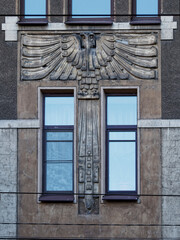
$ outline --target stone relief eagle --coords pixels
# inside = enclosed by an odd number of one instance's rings
[[[157,37],[156,33],[145,33],[141,34],[123,33],[118,33],[114,34],[108,33],[100,34],[88,32],[76,34],[46,35],[31,35],[27,34],[22,36],[21,80],[40,80],[47,77],[51,80],[81,80],[84,78],[88,78],[97,80],[111,80],[132,79],[136,78],[141,79],[157,79],[158,57]]]

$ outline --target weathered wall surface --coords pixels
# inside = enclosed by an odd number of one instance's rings
[[[180,129],[174,128],[170,129],[166,129],[162,130],[162,195],[176,195],[180,194]],[[162,204],[162,225],[179,225],[180,219],[180,197],[173,197],[167,196],[169,197],[163,197]],[[178,226],[163,227],[163,238],[180,238],[180,227]]]
[[[17,190],[17,130],[13,129],[10,130],[0,129],[0,164],[1,168],[0,179],[0,192],[16,192]],[[16,223],[17,213],[16,205],[17,203],[17,196],[14,194],[0,194],[0,223],[8,223],[10,224],[6,225],[0,224],[0,238],[3,237],[16,237],[16,225],[11,223]]]
[[[5,37],[5,35],[4,31],[0,31],[0,81],[1,85],[0,90],[0,119],[16,119],[17,113],[16,115],[17,103],[16,99],[17,97],[17,43],[7,42],[4,41]],[[16,4],[16,0],[1,0],[1,11],[0,9],[1,14],[15,14],[16,12],[15,8]],[[4,17],[0,17],[0,25],[5,22],[4,21]]]
[[[141,197],[141,203],[123,202],[112,202],[104,201],[104,203],[99,202],[99,214],[78,214],[78,203],[37,203],[37,195],[22,195],[19,200],[18,205],[18,221],[22,223],[39,223],[36,225],[20,225],[18,229],[19,237],[46,237],[71,238],[72,236],[78,238],[116,238],[114,237],[131,238],[157,238],[161,238],[161,228],[158,226],[148,227],[149,224],[161,225],[161,199],[158,197]],[[161,137],[160,130],[146,129],[142,129],[139,136],[140,140],[140,151],[141,165],[140,169],[141,181],[141,194],[161,194],[161,161],[160,159],[161,151],[160,147],[161,143]],[[36,192],[38,189],[38,130],[19,130],[18,138],[19,178],[19,190],[23,192]],[[131,81],[127,80],[113,81],[106,81],[100,80],[100,86],[117,86],[126,87],[139,86],[140,90],[140,117],[144,119],[154,118],[161,119],[161,87],[160,80],[147,81],[141,80]],[[38,87],[76,86],[76,81],[52,81],[43,80],[41,81],[18,81],[18,114],[19,118],[30,119],[37,118],[38,115],[37,102]],[[141,227],[132,225],[141,224],[146,225]],[[37,225],[41,223],[48,223],[48,225]],[[125,226],[125,224],[131,224],[132,226]],[[78,175],[75,181],[78,182]],[[105,181],[103,178],[99,181]],[[60,225],[53,225],[55,223]]]
[[[179,92],[180,86],[180,69],[179,65],[180,61],[180,38],[179,17],[174,17],[174,21],[178,21],[178,29],[174,31],[174,39],[171,41],[162,41],[162,46],[161,50],[162,52],[161,60],[162,70],[162,117],[165,119],[180,119],[180,96]],[[168,0],[164,0],[163,3],[163,13],[168,14],[173,14],[171,13],[178,14],[179,12],[180,6],[180,2],[177,0],[172,0],[174,1]]]

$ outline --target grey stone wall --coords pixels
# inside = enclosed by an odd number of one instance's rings
[[[17,76],[17,43],[10,42],[6,42],[4,41],[5,37],[4,35],[4,31],[0,31],[0,119],[16,119],[17,113],[16,109],[17,109]],[[16,0],[1,0],[1,6],[0,13],[3,14],[14,14],[16,13],[15,9],[16,5]],[[0,25],[5,22],[4,17],[0,17]]]
[[[166,129],[162,130],[162,195],[176,195],[180,194],[180,128],[173,128],[171,129]],[[162,225],[173,225],[171,226],[167,226],[162,228],[162,234],[164,238],[169,238],[171,239],[176,238],[180,239],[180,227],[175,225],[179,225],[180,221],[180,197],[166,196],[168,197],[163,197],[162,202]]]
[[[0,175],[0,223],[4,223],[4,224],[0,224],[0,238],[5,237],[16,237],[16,225],[13,223],[16,223],[17,215],[17,211],[16,207],[17,203],[17,199],[15,194],[4,194],[1,192],[16,192],[17,190],[17,130],[15,129],[0,129],[0,164],[1,168]]]
[[[179,92],[180,86],[180,66],[179,68],[180,62],[180,26],[179,28],[180,22],[179,23],[180,18],[178,17],[174,17],[174,21],[177,21],[178,29],[174,31],[174,39],[171,41],[163,41],[161,42],[162,46],[161,52],[162,76],[162,117],[165,119],[176,119],[180,118],[180,96]],[[180,10],[180,1],[176,0],[164,0],[163,3],[163,13],[168,14],[178,14]]]

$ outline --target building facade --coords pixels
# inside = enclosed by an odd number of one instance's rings
[[[180,239],[180,173],[180,89],[180,35],[179,24],[180,4],[179,0],[152,0],[144,4],[144,0],[100,0],[91,2],[79,0],[39,0],[38,6],[34,0],[2,0],[1,16],[0,65],[0,184],[0,239],[149,239]]]

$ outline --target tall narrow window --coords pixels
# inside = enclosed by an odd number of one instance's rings
[[[160,15],[160,0],[133,0],[133,14],[136,16],[133,16],[132,20],[137,21],[143,24],[149,23],[154,24],[152,23],[156,24],[160,23],[160,19],[158,16],[159,13]]]
[[[120,195],[130,199],[132,195],[137,195],[137,129],[137,95],[107,95],[106,98],[106,149],[107,147],[106,156],[106,195],[103,199],[118,199]]]
[[[44,120],[43,133],[44,143],[43,150],[44,154],[43,165],[43,195],[39,200],[50,200],[57,201],[61,200],[68,201],[73,201],[73,152],[74,146],[73,142],[74,118],[74,97],[71,95],[61,95],[57,96],[45,95],[44,98]]]
[[[88,23],[97,22],[102,23],[107,21],[107,23],[110,21],[112,21],[111,15],[112,11],[113,0],[97,0],[99,1],[94,0],[88,1],[90,0],[69,0],[69,14],[72,15],[68,20],[70,21],[84,23]],[[78,16],[80,15],[85,15],[83,16]]]
[[[47,0],[21,0],[21,14],[25,16],[22,16],[21,18],[21,22],[28,23],[47,23],[47,15],[46,17],[47,11]]]

